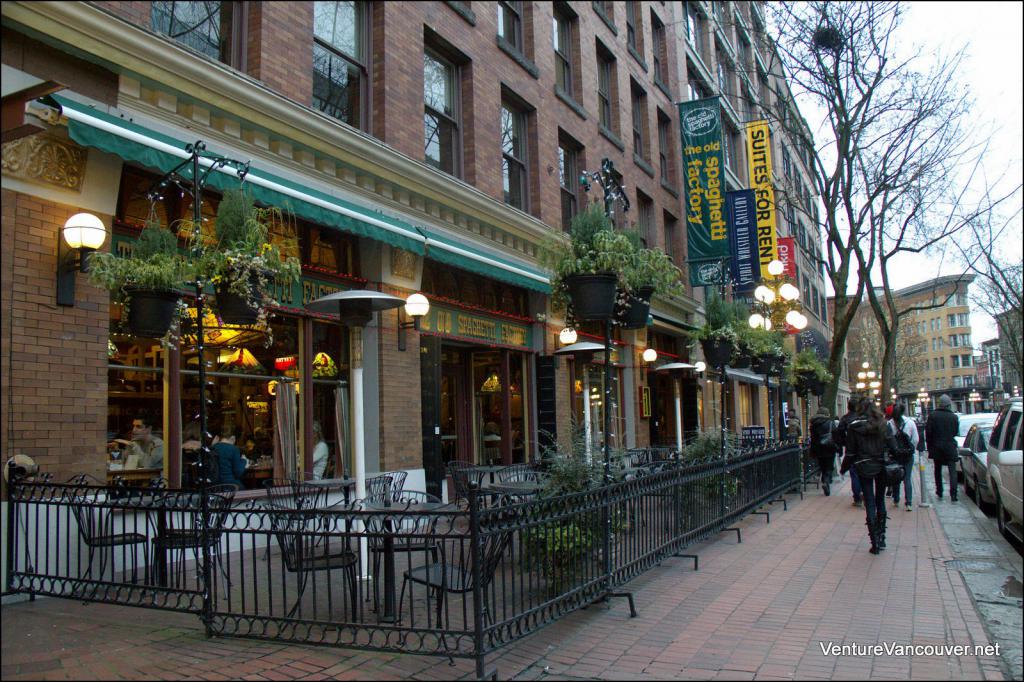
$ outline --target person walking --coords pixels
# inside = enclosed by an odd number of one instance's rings
[[[788,412],[787,417],[787,438],[794,440],[799,440],[803,435],[801,427],[800,419],[795,410],[791,408]]]
[[[830,496],[830,487],[835,465],[835,457],[838,450],[833,438],[833,434],[837,421],[833,420],[828,410],[824,407],[820,407],[816,414],[810,421],[809,427],[810,431],[810,454],[818,460],[822,488],[825,496]]]
[[[892,418],[888,423],[890,435],[894,438],[897,446],[892,456],[898,464],[902,465],[904,469],[903,486],[906,511],[912,511],[912,506],[914,453],[918,445],[919,437],[916,425],[912,419],[905,418],[905,406],[897,403],[892,410]],[[900,484],[895,484],[892,491],[894,506],[898,507],[900,499]]]
[[[885,505],[886,478],[885,473],[885,451],[895,449],[895,442],[889,434],[884,415],[871,400],[864,399],[859,403],[856,418],[849,424],[847,436],[847,452],[861,481],[870,543],[870,553],[877,554],[886,547],[885,539],[887,515]]]
[[[959,429],[959,420],[953,409],[952,400],[948,394],[942,394],[938,401],[938,407],[929,415],[926,425],[926,434],[929,458],[933,460],[936,496],[942,500],[944,488],[942,470],[945,465],[949,475],[950,498],[952,502],[957,502],[957,475],[956,471],[957,449],[955,438]]]
[[[847,403],[847,411],[840,419],[833,432],[833,441],[844,453],[840,470],[841,475],[850,472],[851,486],[853,498],[853,506],[860,506],[862,498],[862,486],[856,472],[850,465],[850,461],[846,456],[847,435],[849,426],[856,418],[857,408],[860,402],[860,398],[851,396]]]

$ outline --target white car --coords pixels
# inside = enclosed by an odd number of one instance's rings
[[[957,413],[959,426],[957,435],[955,437],[956,445],[958,449],[964,447],[964,443],[967,433],[973,425],[978,424],[990,426],[995,420],[997,413],[986,413],[964,414]],[[957,464],[958,482],[966,484],[966,478],[961,457]]]
[[[1022,520],[1022,462],[1024,458],[1022,451],[1022,402],[1020,398],[1014,398],[1001,409],[995,422],[989,441],[987,455],[987,462],[992,492],[995,502],[995,512],[1000,532],[1016,536],[1018,540],[1024,541],[1024,520]]]
[[[991,424],[985,425],[974,424],[970,429],[964,439],[963,446],[957,449],[964,477],[964,486],[966,494],[974,500],[980,509],[989,513],[993,511],[995,502],[990,483],[987,464],[987,447],[992,428]]]

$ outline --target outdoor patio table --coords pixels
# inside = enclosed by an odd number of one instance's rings
[[[497,484],[491,487],[492,492],[515,496],[526,497],[538,495],[544,488],[547,482],[543,481],[519,481]]]
[[[305,484],[322,487],[335,488],[340,488],[343,492],[345,505],[351,501],[351,495],[356,486],[356,478],[333,478],[331,479],[324,479],[304,481]]]
[[[395,622],[395,555],[394,538],[397,533],[393,523],[394,517],[389,515],[384,517],[382,524],[383,534],[384,572],[384,612],[380,620],[387,622]],[[451,507],[447,504],[438,502],[425,502],[409,504],[399,503],[390,504],[374,503],[366,503],[363,507],[366,511],[377,512],[384,512],[388,511],[413,513],[420,512],[428,512]]]
[[[120,505],[111,509],[111,513],[127,514],[144,512],[146,516],[146,535],[153,531],[157,537],[166,532],[167,523],[164,502],[166,495],[163,491],[150,494],[137,495],[133,494],[126,499],[111,499],[110,503]],[[160,586],[166,586],[167,566],[166,553],[159,556],[153,556],[155,577]],[[144,575],[148,576],[149,566],[144,566]]]
[[[507,468],[507,465],[483,465],[474,467],[474,471],[481,474],[485,473],[488,474],[489,484],[490,486],[494,486],[496,482],[495,479],[495,475],[499,472]]]

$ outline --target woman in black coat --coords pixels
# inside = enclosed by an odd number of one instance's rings
[[[870,552],[876,554],[885,547],[886,513],[885,500],[886,480],[884,464],[886,451],[895,449],[895,441],[889,433],[883,413],[869,400],[863,400],[859,405],[856,419],[850,423],[847,436],[847,450],[862,485],[867,526],[871,543]]]
[[[836,455],[838,448],[831,437],[837,423],[831,417],[827,409],[822,406],[811,420],[809,424],[810,432],[810,454],[817,459],[819,466],[823,491],[826,496],[830,496],[830,485],[834,469]]]

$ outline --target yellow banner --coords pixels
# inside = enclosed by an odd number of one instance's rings
[[[771,149],[768,122],[763,120],[746,123],[746,130],[750,185],[755,192],[758,254],[761,277],[768,277],[767,264],[773,260],[778,259],[776,205],[772,183]]]

